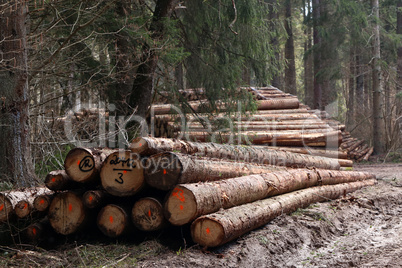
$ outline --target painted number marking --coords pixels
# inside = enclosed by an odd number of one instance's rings
[[[92,159],[91,156],[86,156],[80,161],[78,161],[80,171],[84,172],[88,172],[92,170],[94,168],[94,164]]]

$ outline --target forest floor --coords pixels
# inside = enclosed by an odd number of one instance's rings
[[[377,175],[378,185],[365,188],[348,195],[344,198],[323,203],[314,204],[305,209],[300,209],[290,215],[282,215],[266,225],[243,236],[238,239],[218,248],[205,249],[190,243],[190,239],[186,234],[189,230],[175,229],[148,237],[138,238],[134,241],[99,241],[99,239],[85,240],[75,237],[50,249],[22,247],[0,247],[0,267],[110,267],[291,267],[400,267],[402,263],[402,163],[389,163],[385,164],[367,164],[355,165],[354,170],[372,172]]]

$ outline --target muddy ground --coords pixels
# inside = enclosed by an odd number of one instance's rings
[[[70,242],[58,246],[53,250],[37,248],[29,249],[17,249],[9,247],[0,248],[0,265],[14,266],[91,267],[191,267],[359,267],[402,267],[402,163],[397,164],[356,165],[354,170],[374,172],[379,180],[377,185],[362,189],[341,199],[312,205],[305,209],[301,209],[290,215],[282,215],[264,226],[245,235],[238,239],[218,248],[204,249],[191,243],[185,234],[186,230],[172,230],[170,234],[159,234],[151,239],[144,237],[135,242],[119,241],[98,242],[94,243]]]

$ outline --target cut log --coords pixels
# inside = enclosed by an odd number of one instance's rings
[[[374,148],[372,146],[366,155],[365,155],[363,159],[364,161],[368,161],[369,159],[369,158],[373,152]]]
[[[377,180],[367,180],[343,184],[320,186],[314,187],[278,196],[235,207],[197,218],[191,225],[191,234],[194,242],[207,247],[215,247],[226,243],[246,233],[267,223],[276,217],[284,213],[289,213],[294,211],[298,208],[303,208],[313,203],[335,199],[366,186],[375,185]]]
[[[264,110],[287,109],[295,109],[299,108],[299,102],[297,97],[287,97],[283,98],[279,98],[263,100],[257,100],[257,110]],[[172,114],[177,113],[177,109],[180,108],[174,105],[170,104],[164,104],[160,105],[153,105],[151,109],[151,114],[155,115],[168,114]],[[188,105],[196,112],[204,112],[211,108],[209,102],[205,101],[198,101],[188,102]],[[219,111],[225,111],[227,106],[226,102],[219,101],[216,105],[219,109]]]
[[[132,221],[136,227],[140,230],[145,231],[154,231],[162,229],[166,225],[166,221],[164,217],[163,208],[160,202],[156,199],[152,197],[146,197],[137,201],[134,205],[131,213]]]
[[[43,240],[49,237],[52,232],[53,234],[53,231],[50,225],[49,221],[45,216],[45,218],[28,226],[25,231],[25,235],[29,242],[33,244],[37,244]]]
[[[280,167],[266,165],[246,164],[248,163],[226,161],[222,160],[196,157],[182,154],[168,152],[166,153],[157,154],[148,158],[144,172],[145,179],[148,185],[161,190],[171,190],[175,185],[183,183],[189,183],[201,181],[212,181],[242,176],[250,174],[255,174],[264,173],[281,170]]]
[[[200,132],[184,133],[178,132],[175,137],[191,141],[205,142],[210,141],[221,143],[235,143],[233,142],[244,144],[264,144],[284,146],[290,145],[291,146],[303,146],[338,147],[341,141],[341,131],[332,131],[321,133],[306,133],[283,131],[271,132],[258,132],[222,133],[216,132],[212,134],[205,132]]]
[[[339,159],[338,161],[341,167],[353,167],[353,160],[343,159]]]
[[[54,170],[56,171],[52,171],[46,176],[45,180],[45,184],[48,189],[55,191],[59,191],[70,190],[78,187],[80,185],[79,184],[71,179],[67,174],[65,170]]]
[[[84,206],[90,209],[92,209],[100,207],[104,205],[110,198],[110,194],[108,193],[104,190],[89,190],[84,193],[82,198]]]
[[[174,225],[183,225],[188,223],[200,216],[215,212],[223,208],[225,209],[266,198],[271,196],[278,195],[310,187],[321,185],[337,184],[364,180],[375,179],[374,174],[359,172],[335,171],[326,170],[288,169],[290,170],[281,171],[265,174],[247,176],[214,182],[187,184],[181,184],[176,186],[173,191],[169,194],[164,206],[165,214],[166,218]]]
[[[333,150],[326,150],[309,147],[281,147],[273,146],[268,148],[271,150],[275,150],[284,151],[302,154],[306,154],[325,157],[340,159],[347,159],[347,153],[343,151],[337,150],[339,149]]]
[[[42,212],[43,212],[47,211],[50,205],[53,198],[53,194],[43,194],[45,195],[40,195],[36,196],[33,202],[33,206],[35,210]]]
[[[65,235],[72,234],[85,227],[88,219],[88,215],[82,201],[80,196],[73,192],[69,191],[56,194],[51,203],[48,213],[48,217],[51,225],[56,232],[60,234]]]
[[[203,143],[189,142],[173,139],[162,139],[147,137],[134,139],[131,145],[131,150],[141,155],[150,155],[170,151],[179,151],[184,154],[194,155],[213,158],[226,159],[251,163],[270,165],[276,165],[290,167],[314,167],[324,169],[339,169],[340,167],[338,160],[317,156],[312,156],[289,152],[276,151],[274,147],[260,146],[247,146],[231,145],[211,143]]]
[[[112,238],[120,236],[128,232],[130,228],[130,224],[129,211],[121,206],[113,204],[109,204],[101,209],[98,215],[97,220],[97,225],[103,234],[107,236]]]
[[[102,165],[100,174],[102,187],[109,193],[116,196],[131,196],[141,190],[144,185],[143,165],[140,157],[136,154],[129,151],[118,151],[109,155],[103,163]]]
[[[100,168],[102,163],[110,153],[114,152],[116,150],[106,149],[101,149],[78,148],[70,150],[65,159],[64,166],[67,174],[72,180],[77,182],[84,183],[98,182],[99,178],[99,174]]]
[[[18,191],[14,191],[4,192],[0,193],[0,223],[7,221],[11,218],[11,216],[15,214],[19,217],[25,217],[31,213],[32,209],[32,205],[34,200],[36,196],[44,194],[50,194],[51,192],[50,190],[44,187],[38,187],[34,188],[29,188],[22,190]]]

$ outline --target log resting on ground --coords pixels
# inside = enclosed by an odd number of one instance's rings
[[[364,187],[376,184],[376,180],[370,180],[333,185],[319,186],[301,190],[270,198],[261,200],[235,207],[197,218],[191,225],[191,234],[194,242],[207,247],[214,247],[222,245],[246,233],[267,223],[279,215],[292,212],[299,208],[303,208],[313,203],[335,199]]]

